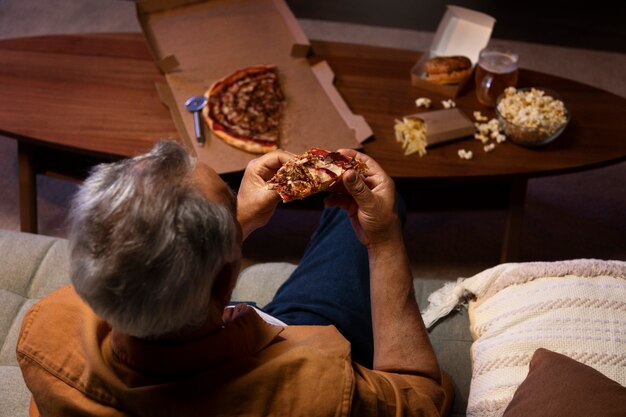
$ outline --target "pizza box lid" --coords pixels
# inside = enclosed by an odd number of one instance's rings
[[[298,154],[313,146],[333,150],[340,148],[359,148],[361,143],[372,135],[372,131],[363,118],[352,113],[333,84],[333,73],[325,62],[312,67],[306,58],[310,48],[309,41],[291,12],[283,0],[145,0],[137,3],[138,18],[156,63],[163,73],[167,82],[156,85],[162,100],[168,107],[183,141],[196,152],[198,158],[221,174],[243,170],[249,161],[259,156],[232,147],[213,135],[203,122],[205,145],[198,144],[195,139],[193,115],[185,110],[184,103],[190,97],[204,94],[212,83],[239,69],[261,64],[277,65],[286,103],[281,128],[280,148]]]
[[[480,51],[488,44],[496,19],[486,14],[458,6],[449,5],[439,25],[429,49],[423,54],[410,71],[412,85],[425,90],[432,91],[450,97],[456,97],[470,77],[458,84],[450,85],[441,85],[430,83],[422,78],[424,73],[423,68],[424,64],[428,59],[439,56],[451,56],[460,55],[465,56],[471,60],[473,68],[477,62]]]

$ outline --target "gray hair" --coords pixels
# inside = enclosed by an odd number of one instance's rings
[[[99,316],[121,331],[142,338],[163,335],[203,323],[209,315],[211,289],[216,275],[224,264],[234,259],[235,219],[231,209],[211,201],[199,191],[190,177],[197,162],[184,148],[173,142],[159,142],[149,153],[115,163],[98,165],[92,172],[75,197],[70,212],[70,265],[72,282],[77,292]]]

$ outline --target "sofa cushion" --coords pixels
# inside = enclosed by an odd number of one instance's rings
[[[0,269],[0,349],[0,394],[0,417],[27,416],[30,394],[24,382],[16,360],[15,347],[24,314],[37,300],[46,294],[69,283],[67,253],[67,240],[24,233],[0,230],[0,258],[2,262]]]
[[[291,274],[295,270],[296,264],[275,262],[273,263],[262,263],[253,265],[244,269],[240,275],[232,297],[233,301],[244,302],[254,302],[258,307],[262,308],[270,302],[278,289],[282,284]]]
[[[25,298],[38,298],[70,282],[67,275],[68,265],[67,240],[39,235],[0,230],[0,252],[2,256],[3,263],[0,269],[0,288],[21,296]]]
[[[0,251],[3,262],[0,272],[0,313],[2,317],[0,324],[0,366],[11,365],[17,365],[15,357],[15,346],[22,318],[25,312],[35,300],[52,291],[69,283],[66,240],[43,236],[9,231],[0,231]]]
[[[0,392],[0,417],[25,417],[29,415],[28,413],[31,394],[23,381],[21,370],[18,366],[0,366]]]
[[[473,341],[469,328],[469,322],[467,310],[456,310],[450,314],[429,329],[431,342],[436,353],[442,369],[449,375],[455,390],[455,396],[450,413],[451,417],[465,416],[467,407],[471,377],[470,347]],[[428,306],[428,296],[447,282],[440,279],[426,279],[414,278],[414,286],[417,300],[420,307]]]

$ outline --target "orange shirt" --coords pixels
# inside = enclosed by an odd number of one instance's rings
[[[399,415],[437,416],[450,405],[451,393],[432,380],[424,377],[372,371],[351,362],[349,342],[332,326],[300,326],[278,327],[266,323],[251,309],[214,334],[191,343],[171,344],[144,341],[115,332],[82,301],[70,285],[53,293],[36,304],[25,316],[17,348],[17,356],[26,382],[33,395],[30,416],[191,416],[214,415],[356,416]]]

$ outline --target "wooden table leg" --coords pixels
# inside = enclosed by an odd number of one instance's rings
[[[36,170],[34,162],[34,149],[31,145],[18,140],[19,193],[20,205],[20,226],[22,232],[37,233],[37,201],[36,178]]]
[[[527,188],[527,179],[515,179],[511,181],[509,190],[508,201],[508,207],[504,235],[501,256],[500,260],[502,263],[518,261],[520,257],[523,218],[525,201]]]

